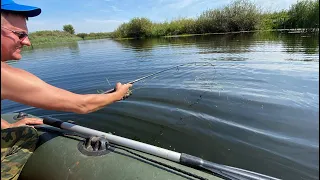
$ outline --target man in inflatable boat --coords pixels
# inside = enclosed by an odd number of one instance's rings
[[[21,59],[21,51],[23,46],[30,46],[31,43],[28,37],[28,31],[26,23],[29,17],[33,17],[38,16],[41,12],[41,8],[18,4],[11,0],[1,0],[1,100],[6,99],[10,100],[31,106],[44,109],[78,113],[83,114],[93,112],[102,108],[107,105],[124,98],[132,85],[117,83],[114,92],[106,94],[87,94],[83,95],[73,93],[63,89],[58,88],[46,83],[36,76],[22,69],[12,67],[5,62],[11,60],[17,60]],[[38,136],[37,131],[31,126],[34,125],[44,124],[41,119],[31,118],[26,118],[11,124],[1,118],[1,179],[18,179],[20,172],[35,148],[38,140]]]

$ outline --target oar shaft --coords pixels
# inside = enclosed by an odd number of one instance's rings
[[[228,178],[233,179],[239,179],[262,180],[279,180],[279,179],[265,175],[257,173],[242,169],[227,166],[218,164],[201,159],[201,158],[190,155],[184,153],[180,153],[151,145],[143,143],[129,139],[114,135],[99,131],[81,126],[65,122],[55,118],[49,117],[43,117],[43,122],[45,124],[79,133],[84,135],[93,136],[103,136],[112,143],[143,152],[156,156],[179,163],[188,166],[192,167],[201,168],[214,172]]]
[[[49,117],[43,117],[43,122],[48,125],[54,126],[59,128],[68,130],[82,134],[92,136],[104,136],[109,142],[126,147],[140,151],[144,152],[176,162],[180,163],[180,159],[181,153],[179,153],[162,148],[147,144],[129,139],[118,136],[103,132],[92,129],[77,125],[61,121],[61,120],[55,118]]]
[[[180,163],[190,167],[194,167],[198,168],[201,167],[207,170],[221,174],[232,179],[232,178],[239,179],[262,180],[280,180],[280,179],[269,176],[262,174],[238,168],[228,166],[215,163],[204,160],[198,157],[193,156],[188,154],[182,153],[180,159]]]

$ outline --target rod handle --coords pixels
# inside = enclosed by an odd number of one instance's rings
[[[103,93],[105,94],[112,93],[116,91],[116,89],[114,88],[109,90],[108,90]]]

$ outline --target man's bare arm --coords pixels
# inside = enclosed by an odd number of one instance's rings
[[[24,119],[15,122],[11,124],[6,121],[7,120],[1,119],[1,129],[3,129],[15,127],[30,125],[32,126],[33,125],[39,125],[43,124],[43,120],[38,118],[22,118]]]
[[[132,85],[128,84],[122,85],[119,82],[117,85],[116,92],[108,94],[90,94],[84,95],[76,94],[66,90],[55,87],[43,81],[36,76],[26,71],[16,68],[11,67],[5,63],[1,62],[1,95],[2,99],[7,99],[24,104],[31,106],[45,109],[50,110],[54,110],[72,112],[83,114],[95,111],[105,106],[121,99],[126,93],[128,89]]]
[[[9,123],[1,118],[1,129],[5,129],[10,127],[10,123]]]

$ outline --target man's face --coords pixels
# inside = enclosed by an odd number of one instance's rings
[[[20,39],[16,33],[12,32],[13,31],[23,33],[21,32],[28,33],[27,27],[26,24],[26,20],[25,18],[21,16],[11,15],[6,15],[2,18],[1,33],[1,61],[16,60],[22,59],[21,58],[21,50],[24,44],[25,45],[30,46],[31,44],[28,38],[29,37],[27,37]]]

